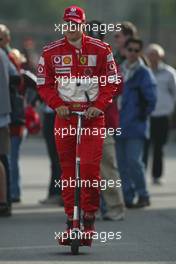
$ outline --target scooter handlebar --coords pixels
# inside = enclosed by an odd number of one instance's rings
[[[81,116],[85,116],[85,110],[84,112],[78,111],[70,111],[70,114],[73,115]]]

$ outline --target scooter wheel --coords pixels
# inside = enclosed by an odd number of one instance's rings
[[[78,234],[78,232],[76,232],[76,234],[74,238],[73,240],[72,238],[71,245],[71,253],[74,255],[78,255],[79,253],[80,240]]]
[[[79,240],[75,239],[76,240],[72,241],[71,246],[71,251],[73,255],[78,255],[79,253]]]

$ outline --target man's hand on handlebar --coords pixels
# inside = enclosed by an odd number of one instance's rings
[[[70,111],[68,107],[63,105],[64,106],[61,106],[55,109],[57,113],[57,114],[60,118],[69,119],[70,117],[71,112]],[[95,118],[93,117],[97,117],[104,112],[101,111],[101,110],[95,107],[89,107],[85,113],[85,117],[88,119]]]
[[[92,118],[97,117],[104,112],[101,111],[101,110],[95,107],[89,107],[85,113],[85,117],[88,119]]]
[[[69,119],[70,115],[70,112],[68,107],[63,105],[64,106],[61,106],[55,109],[57,113],[57,114],[60,118]]]

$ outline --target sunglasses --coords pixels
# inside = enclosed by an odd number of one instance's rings
[[[127,50],[130,52],[135,52],[136,53],[140,52],[140,49],[136,49],[128,48]]]

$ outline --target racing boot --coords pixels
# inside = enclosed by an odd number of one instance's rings
[[[66,221],[67,226],[66,230],[62,233],[61,234],[59,238],[58,239],[58,243],[61,245],[66,245],[64,246],[68,245],[68,247],[71,243],[71,239],[70,238],[72,230],[73,224],[73,220],[69,219],[67,219],[67,223]]]
[[[93,237],[92,239],[94,232],[95,234],[95,228],[94,224],[95,220],[95,216],[94,214],[86,213],[85,213],[83,217],[83,224],[84,228],[83,232],[82,243],[80,243],[84,246],[89,246],[90,248],[92,243]]]

